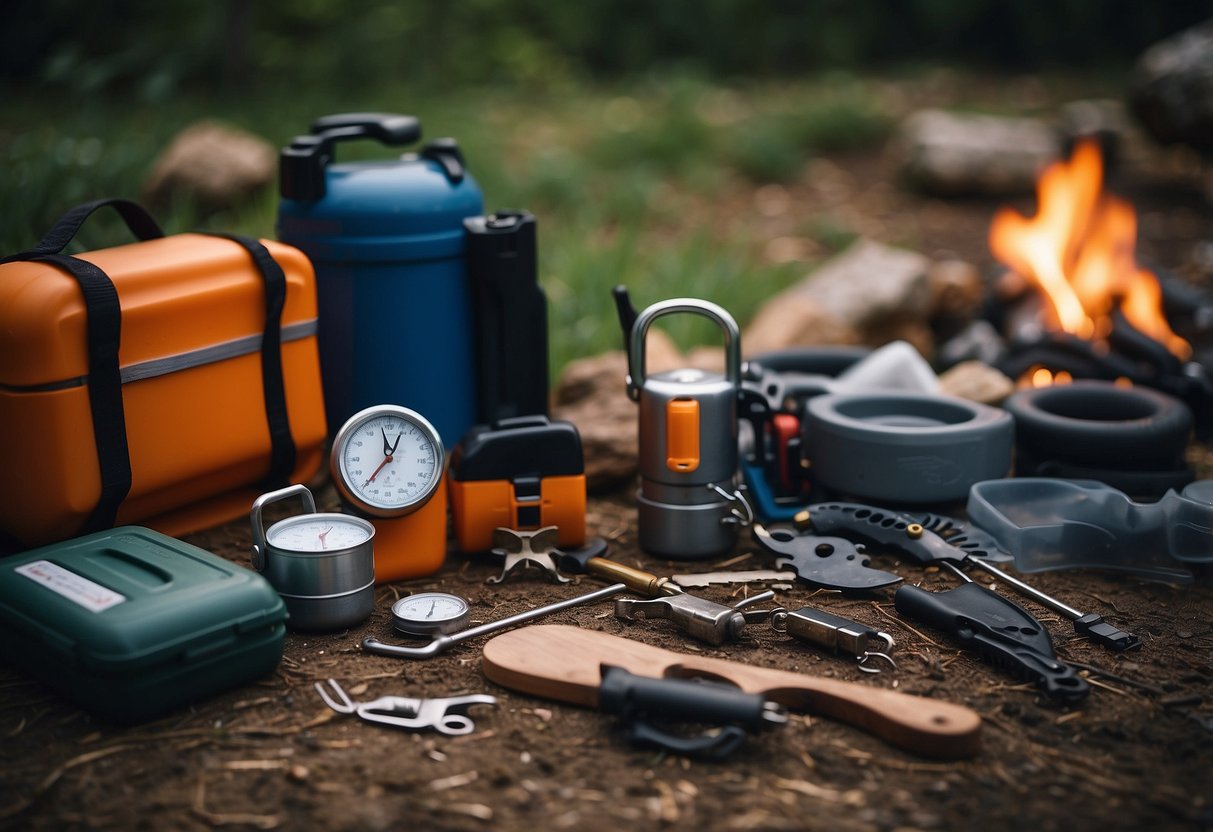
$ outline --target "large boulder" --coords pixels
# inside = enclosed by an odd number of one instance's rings
[[[627,397],[625,380],[628,370],[627,353],[618,350],[570,362],[561,374],[555,393],[554,418],[571,421],[578,429],[581,438],[586,467],[587,487],[592,491],[608,490],[623,484],[636,475],[638,464],[638,417],[636,404]],[[686,365],[681,353],[665,333],[652,327],[646,337],[646,372],[654,373]]]
[[[898,339],[910,340],[926,355],[931,351],[930,336],[925,324],[932,314],[935,295],[929,275],[930,259],[915,252],[894,248],[869,240],[860,240],[794,285],[766,300],[742,335],[742,347],[747,356],[798,346],[867,344],[875,347]]]
[[[1027,118],[1012,118],[924,109],[914,114],[901,127],[895,144],[900,156],[903,176],[911,185],[927,192],[950,196],[974,194],[1002,196],[1033,192],[1038,172],[1061,155],[1061,141],[1057,131],[1044,121]]]
[[[250,133],[211,121],[202,121],[191,125],[179,133],[155,161],[143,188],[144,199],[153,206],[165,206],[178,202],[186,202],[206,211],[229,209],[247,201],[274,180],[277,169],[277,152],[269,143]]]
[[[1138,60],[1131,83],[1130,97],[1132,110],[1152,136],[1164,143],[1178,142],[1187,144],[1205,154],[1213,153],[1213,19],[1175,35],[1150,47]]]

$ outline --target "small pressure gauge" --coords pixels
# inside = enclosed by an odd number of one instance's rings
[[[442,442],[435,428],[421,415],[407,408],[394,405],[379,405],[362,410],[351,417],[338,432],[334,440],[330,461],[334,481],[342,498],[357,511],[378,518],[398,517],[415,511],[425,504],[438,488],[444,474],[445,454]]]
[[[464,629],[469,622],[470,608],[468,602],[459,596],[440,592],[426,592],[404,597],[395,602],[392,607],[393,625],[396,630],[412,635],[425,636],[434,636],[452,633]]]

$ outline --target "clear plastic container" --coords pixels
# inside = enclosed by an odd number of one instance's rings
[[[1188,583],[1194,579],[1184,562],[1213,562],[1213,479],[1192,483],[1180,494],[1171,489],[1156,503],[1137,503],[1115,488],[1096,481],[1041,478],[1020,478],[979,482],[972,486],[967,506],[969,519],[996,539],[1003,548],[1014,556],[1017,570],[1028,573],[1073,568],[1103,568],[1124,571],[1155,580]]]

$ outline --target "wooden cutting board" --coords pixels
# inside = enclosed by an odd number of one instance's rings
[[[895,746],[926,757],[950,760],[975,756],[980,750],[980,716],[968,707],[874,687],[691,654],[679,653],[617,636],[567,625],[533,625],[506,632],[491,639],[483,649],[483,672],[488,679],[507,688],[546,698],[589,707],[597,707],[602,664],[619,666],[634,674],[656,678],[699,678],[730,683],[749,693],[758,693],[795,711],[824,716],[862,729]]]

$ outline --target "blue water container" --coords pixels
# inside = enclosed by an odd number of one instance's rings
[[[384,160],[336,163],[334,149],[337,142],[370,138],[388,146],[409,145],[421,139],[421,123],[412,116],[362,113],[327,116],[313,122],[310,135],[296,137],[280,154],[280,201],[277,229],[279,239],[304,251],[315,266],[319,306],[319,346],[329,432],[334,434],[351,415],[368,406],[389,403],[414,408],[434,424],[447,446],[455,444],[475,419],[477,383],[463,220],[483,213],[482,191],[466,170],[459,148],[451,138],[425,144],[419,151]]]

